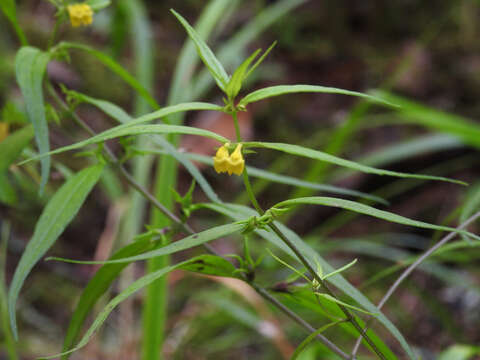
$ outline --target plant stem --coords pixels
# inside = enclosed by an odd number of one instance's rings
[[[381,309],[399,286],[414,269],[437,250],[459,234],[455,232],[451,232],[444,237],[436,244],[423,253],[421,256],[406,269],[403,272],[391,286],[383,297],[380,301],[377,306],[378,310],[382,310]],[[457,229],[464,229],[471,223],[480,217],[480,211],[473,215],[464,222],[457,227]],[[351,358],[355,359],[357,353],[361,342],[361,337],[359,337],[356,342],[351,354]],[[376,318],[371,317],[360,334],[365,334],[375,319]]]
[[[187,224],[183,222],[174,214],[154,197],[150,192],[137,182],[125,168],[120,164],[115,156],[108,146],[103,147],[108,155],[127,182],[130,185],[143,196],[156,208],[174,223],[180,227],[186,234],[195,234],[195,231]],[[315,328],[268,293],[268,291],[252,281],[248,281],[244,276],[244,281],[246,282],[266,300],[276,307],[282,312],[301,326],[311,333],[316,332]],[[70,110],[67,104],[63,101],[49,83],[48,90],[59,105],[70,114],[76,123],[83,129],[93,137],[96,133],[74,112]],[[349,359],[348,355],[345,353],[323,335],[319,334],[315,337],[324,344],[328,348],[344,359]],[[209,253],[222,257],[213,247],[206,243],[202,245]]]
[[[294,253],[300,261],[310,273],[313,278],[318,282],[329,295],[337,299],[337,297],[329,287],[326,281],[321,278],[313,268],[295,244],[290,241],[272,221],[268,225],[275,233]],[[382,352],[378,348],[362,328],[353,315],[345,306],[337,303],[337,304],[348,320],[350,322],[378,356],[382,360],[386,359]],[[243,173],[243,178],[246,190],[253,205],[261,217],[265,212],[259,204],[252,190],[252,189],[246,168]],[[236,110],[233,110],[231,114],[234,122],[236,133],[237,142],[242,142],[242,140],[239,128]]]

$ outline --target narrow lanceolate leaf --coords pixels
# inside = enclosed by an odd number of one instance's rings
[[[296,93],[326,93],[337,94],[361,97],[371,101],[390,106],[395,106],[395,105],[379,97],[374,96],[358,92],[336,88],[313,85],[279,85],[277,86],[267,87],[253,92],[241,99],[237,105],[244,106],[250,103],[259,101],[264,99],[287,94]]]
[[[175,15],[187,32],[189,36],[195,44],[198,53],[200,57],[209,70],[211,74],[214,78],[221,89],[224,90],[229,81],[229,77],[222,65],[208,46],[182,16],[176,12],[171,8],[171,12]]]
[[[443,177],[415,174],[411,174],[398,172],[375,168],[351,161],[340,158],[320,151],[307,148],[298,145],[281,143],[255,142],[244,142],[244,148],[266,148],[283,152],[316,160],[323,161],[340,166],[359,171],[379,175],[385,175],[404,178],[410,178],[445,181],[463,185],[467,184],[464,182]]]
[[[54,150],[44,155],[52,155],[80,148],[87,145],[98,143],[108,140],[124,136],[129,136],[147,134],[187,134],[201,136],[211,138],[222,143],[228,142],[229,140],[222,136],[207,130],[187,126],[173,125],[167,125],[164,124],[160,125],[141,125],[125,127],[118,127],[99,134],[88,139],[71,145]],[[19,164],[23,164],[30,161],[42,158],[42,156],[38,156],[26,160]]]
[[[184,153],[179,151],[162,136],[152,136],[153,141],[164,149],[166,153],[175,158],[178,162],[182,164],[197,182],[209,199],[213,202],[221,202],[218,196],[203,175]],[[112,103],[107,101],[93,98],[86,95],[75,92],[73,95],[80,100],[95,106],[107,114],[114,119],[123,124],[131,124],[135,121],[149,121],[145,116],[135,120],[128,115],[123,109]],[[182,106],[188,105],[203,106],[215,109],[217,106],[213,104],[199,103],[186,103]],[[154,113],[158,117],[158,113],[173,110],[171,108],[178,109],[178,105],[164,108]],[[151,114],[146,116],[152,116]]]
[[[93,308],[99,299],[106,291],[119,274],[129,263],[103,265],[95,274],[84,289],[71,318],[67,332],[65,336],[63,347],[63,351],[66,351],[73,346],[79,335],[83,324],[87,316]],[[134,242],[117,251],[110,259],[114,259],[137,255],[158,246],[156,242],[148,238],[143,238]],[[62,360],[68,359],[69,355],[63,355]]]
[[[50,356],[38,358],[41,359],[52,359],[65,356],[78,350],[86,345],[99,327],[103,324],[109,315],[117,306],[131,295],[172,271],[178,268],[179,265],[167,267],[151,273],[138,279],[108,303],[98,315],[88,330],[87,330],[82,338],[75,347],[61,353]]]
[[[48,258],[48,260],[54,260],[82,264],[104,264],[127,263],[154,258],[160,256],[176,253],[205,243],[234,233],[240,231],[244,226],[244,222],[237,222],[215,227],[206,230],[186,237],[182,239],[155,250],[149,251],[139,255],[105,261],[79,261],[55,257]]]
[[[15,0],[0,0],[0,8],[11,23],[15,30],[20,41],[23,46],[27,46],[27,41],[22,29],[19,25],[16,14],[16,5]]]
[[[274,206],[274,208],[288,208],[292,206],[303,204],[321,205],[326,206],[342,208],[388,221],[405,225],[436,230],[452,232],[465,235],[480,240],[480,236],[474,234],[467,231],[449,227],[430,224],[428,223],[414,220],[392,213],[374,208],[364,204],[352,201],[342,199],[327,197],[307,197],[303,198],[291,199],[279,203]]]
[[[236,69],[227,85],[226,90],[225,89],[227,95],[229,99],[234,99],[241,89],[243,81],[245,78],[246,73],[252,61],[257,57],[261,50],[262,49],[258,49],[249,57]]]
[[[375,91],[375,94],[388,101],[394,102],[400,106],[396,110],[401,116],[401,120],[407,123],[411,123],[415,125],[421,125],[425,127],[455,136],[461,139],[464,143],[480,147],[480,126],[476,122],[458,115],[445,112],[438,110],[396,95],[386,91]]]
[[[131,295],[176,269],[191,270],[197,272],[202,270],[197,266],[203,262],[207,265],[205,269],[208,268],[208,272],[215,272],[223,274],[230,271],[225,268],[226,264],[222,263],[222,265],[215,270],[216,266],[221,262],[211,255],[203,255],[172,266],[164,268],[148,274],[140,278],[134,282],[118,295],[109,302],[99,314],[85,334],[79,342],[74,348],[64,352],[63,353],[41,358],[42,359],[51,359],[66,355],[79,349],[86,345],[99,327],[103,324],[109,315],[117,306]]]
[[[4,140],[0,144],[0,173],[1,173],[7,170],[11,164],[13,164],[22,151],[29,143],[33,137],[34,133],[33,130],[33,126],[29,125],[11,134]]]
[[[36,225],[33,236],[26,247],[18,264],[11,283],[8,296],[8,303],[9,313],[12,330],[16,338],[18,339],[15,312],[16,302],[21,288],[26,278],[33,267],[52,245],[75,216],[102,173],[103,165],[99,164],[88,168],[81,171],[67,180],[51,199],[45,208]]]
[[[358,191],[325,184],[321,184],[305,181],[294,177],[277,174],[276,173],[260,169],[255,167],[247,166],[249,176],[267,180],[278,183],[325,192],[354,196],[363,198],[387,205],[389,204],[387,201],[379,197]],[[213,166],[213,161],[212,157],[191,153],[183,153],[187,158]]]
[[[28,115],[30,121],[33,125],[35,132],[35,136],[40,154],[46,154],[49,150],[48,126],[45,114],[45,109],[42,84],[47,65],[51,54],[43,52],[36,48],[27,46],[21,48],[17,53],[15,61],[16,77],[25,101]],[[41,162],[41,175],[40,192],[42,193],[48,179],[50,168],[50,156],[45,156]]]

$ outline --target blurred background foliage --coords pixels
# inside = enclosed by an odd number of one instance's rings
[[[371,165],[398,171],[434,174],[467,181],[469,188],[447,183],[353,174],[341,169],[272,152],[248,155],[248,164],[313,183],[328,183],[378,195],[391,202],[387,210],[431,223],[456,226],[479,208],[480,200],[480,134],[478,98],[480,94],[480,2],[472,0],[446,1],[361,1],[301,1],[252,40],[244,50],[230,55],[229,71],[257,47],[265,49],[275,40],[278,44],[248,84],[249,89],[276,84],[308,83],[362,91],[380,89],[401,108],[379,108],[350,97],[312,94],[293,95],[253,104],[240,120],[246,138],[301,144]],[[285,359],[306,335],[296,325],[269,307],[252,291],[229,281],[195,276],[177,270],[169,278],[169,312],[163,352],[166,359]],[[458,240],[457,245],[435,255],[418,269],[384,308],[387,314],[424,359],[467,359],[479,354],[480,332],[480,274],[478,245]],[[338,210],[310,207],[284,219],[336,267],[358,258],[358,263],[344,275],[376,304],[401,270],[442,236],[438,233],[391,224]],[[194,24],[207,1],[151,1],[142,2],[154,44],[153,62],[141,65],[142,46],[135,40],[143,23],[132,24],[129,7],[120,1],[95,15],[93,26],[79,30],[64,25],[59,32],[60,39],[85,43],[106,52],[137,76],[143,67],[158,103],[166,105],[173,75],[186,34],[168,10],[172,7]],[[18,314],[23,334],[15,349],[22,360],[58,352],[78,296],[95,270],[91,266],[41,262],[28,279],[21,296]],[[105,181],[97,189],[49,253],[73,259],[105,259],[118,244],[119,227],[129,203],[121,193],[126,184]],[[8,237],[8,262],[3,252],[0,265],[6,280],[2,285],[2,295],[47,198],[38,196],[39,173],[34,165],[11,168],[15,197],[1,196],[0,215],[3,250]],[[128,85],[86,53],[72,52],[71,63],[54,61],[49,64],[48,77],[73,89],[117,104],[130,113],[140,111]],[[142,337],[139,310],[143,299],[141,293],[115,313],[92,342],[72,359],[136,359]],[[15,81],[13,61],[20,44],[4,15],[0,17],[0,120],[9,122],[12,132],[26,121],[21,95]],[[208,40],[213,49],[218,49],[270,7],[281,1],[233,1]],[[316,313],[304,298],[301,304],[294,294],[302,290],[285,282],[290,273],[267,255],[256,273],[258,282],[278,293],[280,299],[314,323],[323,318],[319,308]],[[44,0],[17,0],[18,19],[31,45],[45,49],[54,23],[54,7]],[[318,191],[257,179],[253,184],[261,202],[267,207],[290,196],[312,195]],[[86,137],[65,113],[50,110],[51,148],[65,145]],[[216,175],[211,168],[201,168],[223,200],[248,203],[238,178]],[[232,138],[234,129],[217,114],[188,114],[186,124],[207,128]],[[51,194],[64,177],[61,164],[75,171],[85,166],[87,159],[64,154],[54,158],[56,165],[46,194]],[[96,109],[82,104],[77,111],[97,132],[112,126],[112,122]],[[189,151],[210,155],[215,151],[211,143],[184,136],[179,146]],[[191,221],[197,229],[205,228],[223,221],[206,212],[199,212]],[[302,354],[301,359],[335,358],[320,344],[313,344]],[[222,253],[242,252],[240,242],[221,240],[213,244]],[[348,350],[354,340],[334,328],[327,334]],[[178,189],[184,194],[190,184],[190,174],[180,171]],[[221,103],[219,92],[211,87],[200,99]],[[265,244],[257,240],[251,248],[254,258],[264,255]],[[6,336],[0,334],[0,359],[8,359]],[[399,345],[376,327],[394,351]],[[144,272],[142,263],[133,265],[134,277]],[[194,192],[195,201],[206,200],[200,191]],[[119,283],[111,290],[114,294],[123,286]],[[476,223],[469,230],[479,231]]]

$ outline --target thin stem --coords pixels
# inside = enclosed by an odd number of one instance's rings
[[[48,41],[47,48],[49,51],[53,45],[62,21],[61,17],[60,17],[56,20],[53,31]],[[64,15],[59,15],[62,16]]]
[[[312,267],[308,261],[294,243],[290,241],[272,221],[268,225],[275,233],[294,253],[300,261],[326,292],[326,293],[335,298],[338,298],[329,287],[324,279],[322,279]],[[349,321],[370,346],[380,359],[386,359],[382,352],[378,348],[366,333],[362,332],[362,328],[353,315],[346,307],[340,304],[337,304]],[[264,215],[264,211],[259,204],[252,189],[246,168],[243,173],[243,178],[246,190],[250,199],[252,204],[260,215]],[[240,133],[236,111],[234,110],[231,114],[234,122],[236,133],[237,141],[242,142],[241,134]]]
[[[266,290],[253,283],[249,283],[257,292],[260,295],[265,299],[274,305],[287,316],[306,329],[312,333],[316,331],[312,326],[284,305],[274,297]],[[348,360],[349,356],[324,336],[321,334],[317,334],[316,337],[319,340],[328,348],[335,353],[344,359]]]
[[[379,302],[377,306],[378,310],[382,310],[381,309],[399,286],[415,269],[417,267],[427,258],[431,255],[437,250],[455,237],[459,233],[451,232],[440,240],[439,242],[430,248],[426,251],[414,262],[407,268],[404,271],[391,286],[383,297]],[[480,217],[480,211],[473,215],[460,225],[456,228],[459,230],[466,228],[470,224]],[[356,342],[351,354],[351,358],[354,359],[358,351],[359,347],[361,343],[361,337],[359,337]],[[362,334],[366,333],[368,329],[376,318],[371,317],[367,323],[362,331]]]
[[[136,190],[141,194],[154,206],[173,222],[182,228],[182,230],[189,234],[195,234],[195,231],[187,224],[183,222],[174,214],[170,211],[162,204],[146,189],[142,185],[138,184],[126,169],[120,164],[113,153],[108,146],[104,146],[105,150],[127,182]],[[244,281],[254,288],[258,293],[270,303],[311,333],[316,331],[314,327],[285,306],[275,298],[269,294],[267,290],[251,281],[249,281],[244,277]],[[71,111],[67,104],[63,101],[49,83],[48,90],[59,105],[72,116],[74,120],[80,127],[94,137],[95,133],[75,112]],[[345,353],[323,335],[319,334],[315,337],[324,344],[328,348],[344,359],[349,359],[348,355]],[[209,252],[217,256],[224,257],[208,244],[203,244],[203,247]]]

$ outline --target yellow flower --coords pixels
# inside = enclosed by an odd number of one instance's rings
[[[221,148],[219,148],[214,158],[213,157],[214,163],[214,168],[217,173],[219,173],[226,172],[228,167],[229,158],[229,154],[228,149],[229,143],[224,144]]]
[[[0,142],[1,142],[8,136],[9,132],[9,123],[5,122],[0,122]]]
[[[78,27],[83,25],[85,26],[91,24],[93,20],[93,10],[88,4],[84,3],[78,3],[70,5],[67,7],[71,23],[73,27]]]
[[[245,162],[243,158],[241,150],[242,146],[242,144],[238,144],[236,148],[230,157],[229,166],[227,169],[229,175],[233,174],[232,173],[237,175],[241,175],[244,169],[244,166]]]
[[[218,150],[216,154],[213,158],[214,162],[214,168],[217,173],[221,173],[226,172],[230,175],[232,174],[241,175],[244,169],[245,162],[242,155],[241,150],[242,146],[243,145],[239,144],[231,155],[229,155],[228,148],[230,144],[226,143],[221,147]]]

